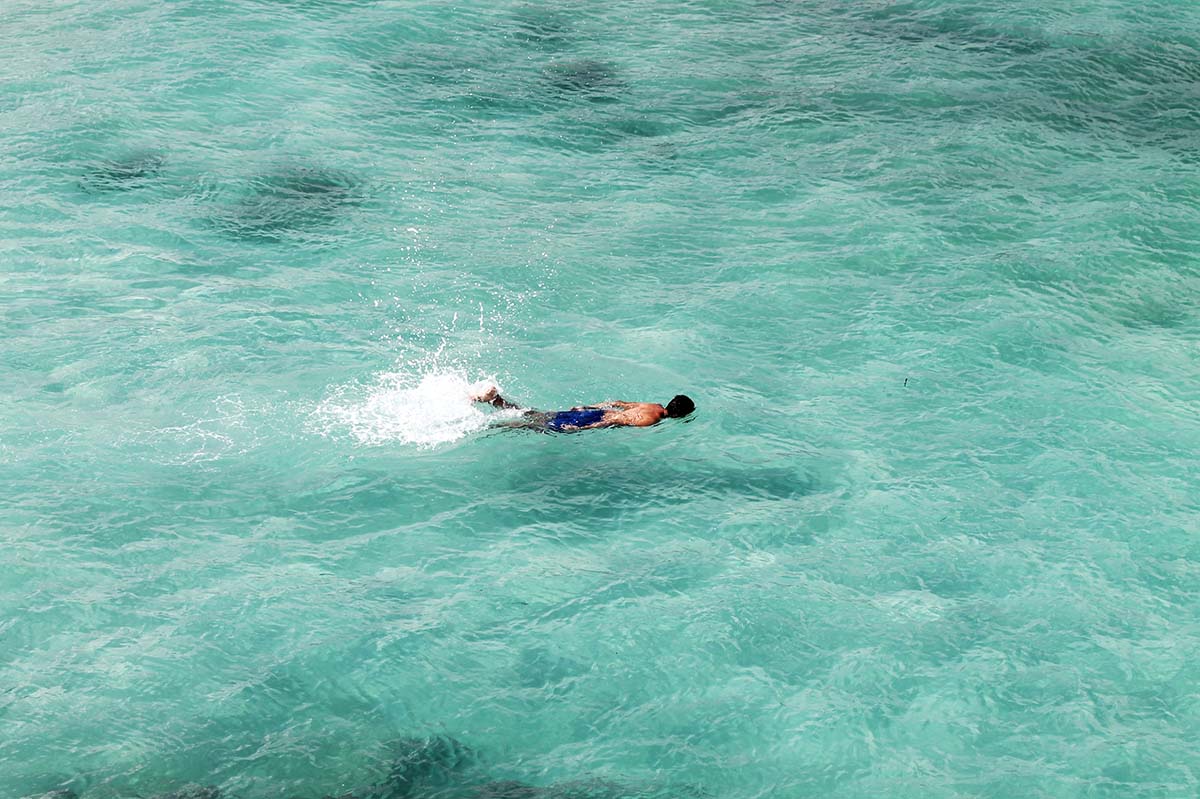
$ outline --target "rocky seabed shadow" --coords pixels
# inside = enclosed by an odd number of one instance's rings
[[[637,787],[599,779],[581,779],[539,786],[512,779],[497,779],[488,775],[475,751],[448,735],[422,738],[403,738],[390,747],[393,753],[386,777],[345,793],[292,793],[288,799],[656,799],[679,796],[694,799],[704,795],[700,791],[666,792],[659,788]],[[249,795],[226,791],[217,786],[192,784],[170,787],[164,791],[112,792],[107,787],[103,792],[62,788],[28,796],[23,799],[134,799],[255,799],[281,796],[277,790]]]

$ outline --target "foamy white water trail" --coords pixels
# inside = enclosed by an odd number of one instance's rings
[[[422,373],[407,371],[385,372],[368,385],[354,384],[339,388],[317,408],[314,417],[322,434],[337,436],[343,430],[364,445],[404,444],[428,447],[457,440],[487,427],[491,415],[480,410],[470,399],[471,383],[462,372],[446,370]]]

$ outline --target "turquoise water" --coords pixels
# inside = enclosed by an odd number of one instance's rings
[[[0,532],[0,797],[25,797],[64,787],[84,799],[153,796],[209,784],[232,799],[623,797],[1180,797],[1200,789],[1200,385],[1196,382],[1200,336],[1200,6],[1175,2],[715,2],[578,4],[141,0],[50,4],[16,0],[0,10],[4,91],[0,96]],[[699,408],[690,422],[568,436],[498,432],[464,399],[466,383],[488,377],[533,407],[690,394]]]

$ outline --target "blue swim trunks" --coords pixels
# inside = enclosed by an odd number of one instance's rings
[[[546,422],[547,429],[560,433],[565,427],[576,428],[582,428],[600,422],[606,413],[605,409],[583,409],[557,412],[550,416]]]

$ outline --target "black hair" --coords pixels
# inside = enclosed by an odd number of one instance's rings
[[[670,418],[681,418],[687,416],[695,410],[695,404],[690,398],[684,395],[676,395],[666,406],[667,416]]]

